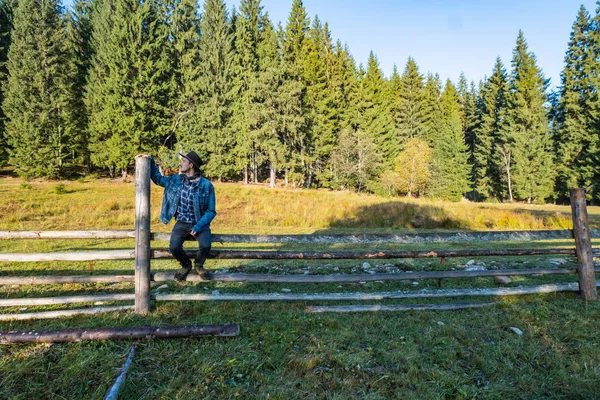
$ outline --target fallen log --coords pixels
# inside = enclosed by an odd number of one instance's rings
[[[94,302],[99,301],[118,301],[135,300],[135,294],[109,294],[107,295],[89,295],[67,296],[62,296],[39,298],[28,298],[6,299],[0,299],[0,307],[28,306],[45,305],[65,304]]]
[[[289,293],[247,294],[170,294],[156,293],[151,297],[158,301],[222,301],[226,300],[243,301],[335,301],[358,300],[372,300],[439,297],[484,296],[503,296],[529,294],[549,293],[565,291],[579,291],[579,285],[576,281],[571,283],[505,288],[443,289],[386,292],[358,293],[301,293],[297,294]]]
[[[395,305],[358,305],[336,306],[315,306],[306,308],[306,312],[314,313],[333,312],[337,313],[358,312],[396,311],[412,311],[435,310],[439,311],[458,310],[472,308],[479,308],[488,307],[496,304],[499,302],[483,302],[479,303],[468,303],[446,304],[417,304]]]
[[[219,259],[250,259],[273,260],[299,259],[304,260],[333,259],[386,259],[419,258],[466,257],[501,256],[559,255],[575,255],[575,249],[555,249],[521,249],[499,250],[463,250],[423,251],[371,251],[367,252],[361,251],[352,252],[348,251],[336,252],[273,251],[215,250],[210,252],[208,258]],[[121,260],[135,258],[135,250],[112,250],[77,252],[33,253],[0,253],[0,261],[11,262],[67,261]],[[174,258],[167,249],[153,249],[151,253],[151,258],[157,259]],[[190,257],[195,257],[196,251],[186,251]]]
[[[109,283],[130,282],[134,282],[134,275],[75,275],[73,276],[0,276],[0,285],[41,285],[46,284],[91,283]]]
[[[97,307],[87,308],[83,309],[65,310],[38,312],[11,314],[0,314],[0,321],[6,321],[17,320],[21,321],[26,320],[53,319],[63,317],[69,317],[83,315],[92,315],[102,313],[133,310],[135,306],[119,306]]]
[[[193,337],[212,336],[225,337],[238,336],[240,331],[239,325],[235,324],[226,324],[222,325],[201,325],[179,326],[165,326],[161,327],[147,326],[137,327],[115,328],[77,329],[48,331],[0,331],[0,344],[40,343],[77,342],[91,340],[119,340],[142,339],[165,339],[187,337]]]
[[[213,273],[210,279],[205,279],[196,274],[191,274],[185,279],[190,282],[216,281],[221,282],[279,283],[331,283],[408,280],[421,279],[438,279],[461,278],[488,277],[512,275],[543,275],[576,274],[577,269],[557,268],[535,268],[533,269],[509,269],[474,271],[438,271],[406,272],[379,274],[341,274],[319,275],[307,275],[293,274],[289,275],[271,274],[251,274],[235,273],[229,274]],[[152,281],[159,282],[174,280],[175,272],[154,272]],[[596,272],[600,272],[599,267]]]

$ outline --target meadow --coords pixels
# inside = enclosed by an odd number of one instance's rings
[[[479,399],[595,398],[600,377],[600,347],[596,336],[600,328],[600,304],[586,303],[571,292],[503,298],[491,308],[444,312],[428,311],[339,314],[309,314],[303,310],[316,302],[160,302],[147,318],[128,312],[53,320],[0,322],[0,330],[93,327],[238,323],[241,327],[240,337],[0,346],[0,398],[41,398],[60,399],[103,398],[133,343],[138,350],[120,398],[133,399],[177,398],[324,399]],[[571,229],[570,207],[554,205],[451,203],[422,199],[388,198],[355,193],[291,189],[216,183],[218,215],[213,224],[213,233],[391,233],[472,230]],[[134,183],[88,178],[65,182],[30,181],[4,176],[0,178],[0,230],[52,230],[133,229]],[[497,287],[492,278],[465,279],[331,284],[259,284],[214,282],[153,284],[153,289],[171,293],[280,293],[284,289],[297,293],[414,290],[442,287]],[[438,260],[376,260],[365,266],[361,260],[268,262],[225,260],[208,262],[214,271],[324,274],[463,269],[470,259],[452,259],[442,266]],[[0,275],[52,275],[133,273],[133,261],[98,261],[94,262],[0,263]],[[133,248],[133,240],[0,240],[1,252],[36,252],[120,248]],[[132,283],[29,286],[0,286],[0,298],[35,297],[85,293],[132,293]],[[432,249],[573,247],[573,241],[556,241],[453,244],[365,245],[360,248]],[[572,257],[499,257],[473,261],[487,268],[523,268],[577,265]],[[510,286],[576,281],[576,276],[562,275],[551,277],[514,277]],[[152,187],[152,230],[167,232],[171,229],[158,221],[162,188]],[[215,248],[300,249],[300,245],[239,245],[215,243]],[[469,298],[368,302],[366,304],[435,303],[475,301]],[[69,307],[12,307],[1,311],[7,314]],[[588,207],[591,228],[600,228],[600,207]],[[153,260],[152,270],[176,270],[173,260]],[[357,245],[320,245],[311,245],[309,250],[350,249]],[[509,328],[516,327],[525,333],[520,337]],[[153,243],[153,247],[166,247],[166,243]]]

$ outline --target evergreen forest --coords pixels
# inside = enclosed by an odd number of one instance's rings
[[[456,82],[441,80],[438,74],[421,72],[413,57],[385,77],[372,51],[366,65],[357,65],[347,46],[331,37],[329,25],[317,17],[310,18],[301,0],[293,0],[287,21],[275,25],[259,0],[241,0],[238,8],[228,9],[223,0],[143,0],[77,0],[66,10],[59,0],[0,0],[0,166],[10,166],[22,178],[64,178],[76,171],[103,171],[114,177],[130,173],[137,153],[149,153],[160,159],[163,168],[177,166],[176,152],[197,151],[204,161],[204,175],[216,181],[238,181],[246,183],[284,183],[291,186],[438,198],[447,200],[547,202],[566,202],[572,187],[585,187],[591,201],[600,200],[600,8],[592,15],[582,5],[573,23],[559,86],[552,92],[523,31],[515,32],[516,39],[509,65],[497,57],[485,79],[475,83],[462,74]]]

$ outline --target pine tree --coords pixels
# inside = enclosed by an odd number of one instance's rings
[[[78,135],[74,144],[74,150],[79,157],[85,164],[89,165],[88,140],[87,130],[88,116],[84,100],[85,96],[85,86],[87,82],[91,65],[93,55],[93,51],[91,42],[92,38],[92,24],[93,4],[92,0],[76,0],[67,15],[67,41],[69,49],[71,53],[72,67],[76,72],[72,87],[74,99],[74,104],[73,123],[76,128]]]
[[[471,182],[474,182],[475,172],[474,168],[475,146],[475,131],[477,123],[476,106],[477,98],[477,94],[474,82],[468,84],[465,74],[461,73],[459,78],[458,87],[458,92],[461,100],[462,112],[463,133],[469,152],[469,165],[471,166],[470,177]],[[475,189],[473,186],[471,193],[471,198],[475,198]]]
[[[547,98],[545,94],[548,82],[544,77],[542,71],[537,67],[535,55],[529,51],[523,34],[520,30],[513,54],[510,87],[507,97],[507,119],[506,132],[500,145],[505,154],[511,153],[509,165],[511,169],[509,183],[509,197],[511,192],[510,187],[514,188],[514,197],[532,202],[542,202],[553,193],[553,160],[550,137],[548,133],[548,123],[545,105]]]
[[[478,110],[478,124],[474,132],[473,181],[477,199],[482,200],[494,198],[501,199],[506,197],[505,185],[501,180],[504,172],[501,154],[497,150],[506,112],[506,96],[508,89],[507,74],[500,58],[498,56],[491,76],[484,82],[480,92]]]
[[[200,56],[198,48],[200,33],[200,24],[198,6],[196,0],[170,0],[165,4],[164,17],[170,30],[168,45],[168,53],[171,60],[172,70],[169,92],[172,93],[169,108],[171,121],[169,134],[162,142],[159,150],[164,162],[169,159],[170,149],[176,146],[179,151],[184,151],[193,147],[191,137],[198,137],[200,133],[195,118],[196,110],[198,106],[199,83],[199,70]],[[169,161],[175,166],[177,159],[171,156]]]
[[[58,0],[20,0],[14,14],[14,25],[8,57],[7,71],[9,75],[5,93],[3,108],[8,119],[6,127],[8,143],[11,147],[11,164],[15,166],[18,174],[22,176],[42,176],[57,177],[62,175],[72,152],[74,129],[72,122],[73,102],[71,87],[74,74],[70,67],[62,9]]]
[[[438,74],[428,74],[427,77],[423,93],[423,108],[424,112],[423,127],[423,139],[432,149],[436,143],[438,133],[442,128],[443,115],[440,101],[442,90],[441,81]]]
[[[377,152],[382,156],[382,169],[392,169],[394,160],[400,150],[399,144],[394,142],[393,133],[393,121],[391,111],[390,97],[386,97],[385,89],[387,85],[377,60],[373,52],[371,52],[369,57],[367,70],[365,75],[361,82],[363,102],[364,106],[362,112],[362,129],[371,136],[377,147]]]
[[[199,134],[183,138],[186,145],[197,148],[202,155],[208,160],[204,171],[206,175],[221,179],[229,177],[235,174],[234,155],[232,151],[235,146],[235,138],[231,131],[232,73],[232,40],[225,2],[221,0],[206,0],[200,26],[201,34],[199,42],[200,63],[199,80],[199,97],[196,118]]]
[[[305,104],[306,83],[303,78],[304,48],[306,37],[310,22],[303,4],[302,0],[293,0],[292,7],[285,29],[280,32],[281,44],[283,59],[283,67],[286,92],[284,94],[285,98],[294,98],[299,94],[301,100],[300,107],[293,111],[288,112],[284,140],[289,150],[287,166],[296,176],[292,179],[304,185],[307,183],[308,169],[306,154],[306,123],[304,110]],[[301,174],[300,178],[295,174]]]
[[[429,189],[429,195],[453,201],[459,201],[470,188],[469,174],[470,170],[468,162],[468,149],[464,139],[462,118],[461,113],[462,109],[460,97],[453,84],[448,79],[441,97],[441,106],[443,114],[443,124],[434,148],[433,149],[432,184]]]
[[[326,179],[327,173],[325,168],[336,140],[336,134],[339,129],[335,95],[330,77],[330,63],[332,63],[333,52],[329,30],[327,25],[323,26],[316,15],[304,43],[303,66],[303,79],[306,85],[306,94],[304,98],[305,108],[304,113],[306,117],[305,126],[307,134],[307,161],[309,165],[308,169],[307,186],[311,186],[315,174],[319,184]]]
[[[170,121],[167,108],[169,95],[170,67],[166,43],[168,31],[160,15],[157,1],[119,0],[114,2],[102,0],[93,21],[93,35],[94,57],[86,92],[86,102],[90,118],[89,126],[91,159],[95,165],[108,168],[112,175],[118,168],[125,177],[136,153],[156,151],[162,139],[168,136]]]
[[[240,14],[236,17],[235,29],[233,65],[232,69],[233,83],[233,93],[231,126],[236,136],[236,158],[237,170],[244,170],[244,181],[248,184],[248,168],[251,167],[254,183],[258,182],[258,168],[261,161],[256,138],[256,128],[258,121],[258,116],[254,113],[256,98],[256,90],[259,68],[258,48],[261,31],[262,8],[259,0],[242,0],[240,4]]]
[[[598,135],[594,128],[594,123],[588,111],[593,109],[594,95],[589,68],[596,62],[592,53],[591,32],[592,27],[589,14],[582,5],[573,26],[565,58],[565,66],[561,74],[561,85],[559,89],[559,98],[556,107],[557,114],[554,123],[555,130],[554,137],[557,155],[557,194],[562,201],[568,200],[569,196],[568,189],[576,187],[593,187],[594,177],[598,175],[598,167],[593,155],[599,150]],[[587,193],[590,198],[599,191],[595,187],[592,193]]]
[[[11,35],[13,27],[13,14],[16,7],[16,0],[0,0],[0,105],[4,102],[4,93],[6,89],[8,76],[7,67],[8,53],[11,42]],[[6,117],[2,108],[0,107],[0,168],[7,161],[8,157],[7,145],[5,135],[5,122]]]
[[[424,138],[425,134],[425,127],[426,113],[424,105],[423,78],[419,73],[417,64],[413,58],[409,57],[402,75],[401,80],[400,102],[398,110],[398,116],[400,140],[405,141],[412,138]]]

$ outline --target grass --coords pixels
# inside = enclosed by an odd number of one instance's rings
[[[147,318],[129,312],[45,321],[0,322],[0,330],[85,328],[119,326],[239,323],[242,335],[235,338],[218,338],[0,346],[0,398],[21,399],[39,398],[60,399],[103,398],[134,343],[138,350],[120,398],[297,399],[481,399],[597,398],[597,383],[600,378],[600,347],[596,336],[600,328],[600,304],[583,302],[572,293],[507,297],[494,307],[474,310],[344,314],[306,314],[303,308],[316,302],[160,302]],[[570,229],[570,207],[436,202],[411,199],[391,199],[341,192],[287,190],[216,183],[219,214],[212,228],[215,233],[411,232],[424,230],[535,229]],[[133,229],[134,184],[101,180],[26,183],[12,178],[0,178],[0,230]],[[290,288],[294,293],[414,290],[428,288],[495,287],[492,278],[432,280],[309,285],[224,283],[185,284],[168,282],[167,293],[271,293]],[[209,262],[212,269],[246,272],[292,273],[365,273],[362,260],[269,262],[222,260]],[[132,261],[98,261],[94,262],[0,263],[0,275],[56,275],[132,273]],[[0,242],[1,252],[40,252],[133,247],[133,240],[13,240]],[[0,298],[39,297],[84,293],[132,293],[132,283],[28,286],[0,286]],[[444,265],[428,260],[370,260],[370,271],[383,272],[461,269],[469,259],[451,259]],[[572,241],[554,241],[497,243],[402,245],[402,250],[488,248],[573,247]],[[482,259],[488,269],[549,267],[559,258],[564,267],[575,267],[575,259],[548,256]],[[515,277],[512,286],[577,280],[575,276]],[[152,230],[169,231],[158,219],[161,189],[152,187]],[[301,245],[214,245],[218,248],[302,249]],[[83,307],[78,306],[12,307],[0,311],[11,313]],[[152,270],[172,270],[178,267],[173,260],[154,260]],[[600,207],[589,207],[592,227],[600,227]],[[319,245],[311,245],[310,250],[351,249],[352,245]],[[459,302],[475,299],[412,300],[404,303]],[[372,244],[360,248],[399,248]],[[517,336],[510,328],[517,327],[525,333]],[[402,301],[389,301],[366,303],[397,304]]]

